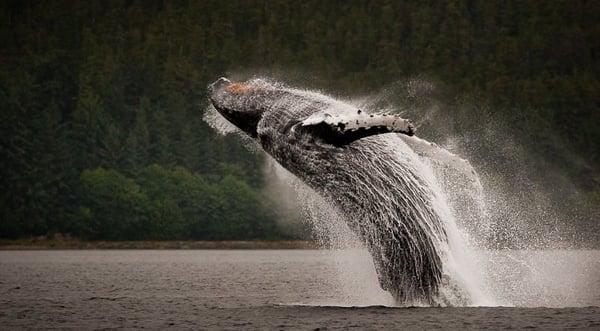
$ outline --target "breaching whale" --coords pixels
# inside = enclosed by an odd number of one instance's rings
[[[370,114],[353,106],[316,93],[297,90],[259,80],[237,83],[221,78],[208,86],[209,100],[220,114],[259,143],[262,148],[284,167],[333,204],[346,221],[350,229],[358,235],[372,256],[380,286],[387,291],[401,304],[438,304],[447,300],[440,295],[440,288],[445,275],[442,261],[447,250],[447,236],[441,215],[436,212],[430,187],[419,171],[419,158],[400,136],[408,137],[415,134],[415,129],[409,120],[393,115]]]

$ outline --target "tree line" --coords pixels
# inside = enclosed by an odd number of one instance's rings
[[[588,182],[590,195],[600,196],[597,183],[600,154],[600,115],[598,110],[600,34],[599,6],[590,1],[205,1],[5,1],[0,4],[0,61],[1,149],[0,238],[67,233],[86,239],[218,239],[281,238],[291,235],[278,225],[276,208],[263,191],[262,155],[248,151],[235,136],[220,136],[201,119],[207,106],[206,85],[221,75],[245,76],[264,73],[286,77],[291,81],[310,81],[310,86],[348,95],[376,90],[402,77],[424,76],[444,83],[453,95],[471,94],[489,103],[542,146],[537,152],[547,156],[558,153],[554,132],[565,132],[559,142],[582,158],[581,164],[564,163],[570,177]]]

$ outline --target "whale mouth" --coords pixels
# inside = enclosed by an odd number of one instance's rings
[[[246,101],[252,98],[257,89],[250,84],[233,82],[223,76],[209,85],[207,89],[209,99],[217,111],[231,123],[245,132],[253,138],[257,138],[257,127],[262,115],[262,111],[252,106]]]

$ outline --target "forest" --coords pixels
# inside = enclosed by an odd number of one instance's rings
[[[260,74],[345,97],[371,93],[405,78],[420,77],[439,83],[449,110],[465,100],[488,105],[470,114],[477,119],[491,114],[503,119],[514,135],[523,140],[540,164],[552,164],[569,182],[577,183],[588,206],[600,205],[600,7],[596,1],[413,1],[256,1],[124,1],[55,1],[3,1],[0,5],[0,148],[1,154],[0,239],[65,234],[88,240],[155,240],[180,239],[211,240],[299,238],[305,231],[284,229],[278,219],[284,216],[265,192],[264,156],[248,150],[236,135],[221,136],[202,119],[208,104],[205,86],[219,77],[247,78]],[[598,220],[591,217],[579,221],[581,229]]]

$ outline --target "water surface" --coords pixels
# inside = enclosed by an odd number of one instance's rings
[[[497,271],[490,279],[488,291],[501,296],[501,303],[528,307],[489,307],[419,308],[387,307],[392,304],[386,293],[379,289],[367,254],[361,251],[286,250],[73,250],[69,251],[0,251],[0,325],[7,328],[110,328],[114,327],[179,328],[238,328],[242,329],[271,328],[285,329],[402,327],[407,328],[435,327],[478,328],[524,327],[559,328],[600,328],[600,251],[497,252],[480,254],[482,268],[491,268]]]

